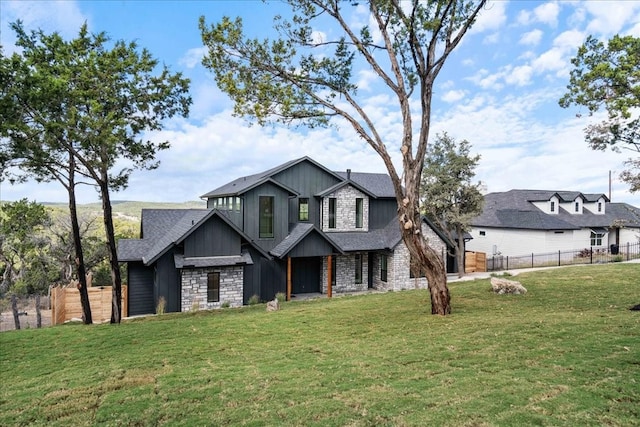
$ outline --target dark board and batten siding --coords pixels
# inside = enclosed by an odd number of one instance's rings
[[[164,296],[166,303],[165,312],[181,312],[181,271],[175,268],[174,250],[170,250],[159,259],[156,263],[156,275],[157,281],[155,291],[155,302],[159,300],[160,296]]]
[[[217,256],[240,255],[241,239],[237,232],[224,222],[220,218],[213,216],[190,235],[184,242],[184,254],[186,257],[205,256]]]
[[[267,252],[274,248],[277,244],[285,238],[288,233],[288,211],[289,193],[280,187],[271,183],[266,183],[246,193],[244,201],[245,227],[244,232],[258,245]],[[260,196],[270,196],[274,197],[274,238],[259,238],[259,200]]]
[[[294,189],[299,193],[298,197],[292,198],[289,202],[289,219],[291,223],[304,222],[308,222],[320,227],[320,200],[314,196],[320,192],[335,185],[340,181],[334,176],[319,168],[308,161],[304,161],[281,172],[275,175],[274,179],[286,186]],[[309,200],[309,221],[299,221],[298,210],[299,197],[310,199]]]
[[[141,262],[129,262],[127,271],[128,289],[128,315],[131,316],[151,314],[155,313],[154,293],[153,272],[153,268],[144,266]]]
[[[369,210],[369,229],[373,230],[376,229],[381,229],[387,226],[392,219],[397,218],[398,212],[398,207],[396,199],[369,199],[369,200],[370,205]]]
[[[315,232],[311,232],[290,251],[287,255],[292,258],[309,257],[319,257],[331,255],[335,252],[334,248],[323,238]]]

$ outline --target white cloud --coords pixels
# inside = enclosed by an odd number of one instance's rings
[[[15,34],[9,27],[10,23],[21,20],[25,29],[29,31],[41,29],[46,33],[59,32],[63,38],[70,39],[78,35],[79,28],[87,21],[90,32],[98,32],[97,28],[92,28],[90,19],[80,11],[77,2],[60,0],[42,1],[12,1],[2,0],[0,8],[0,43],[3,47],[4,54],[8,55],[16,51],[15,42]]]
[[[543,34],[542,30],[536,29],[535,29],[522,35],[519,41],[520,44],[528,45],[532,45],[534,46],[539,44],[542,38]]]
[[[183,66],[190,69],[195,67],[201,64],[202,60],[207,53],[208,49],[203,46],[202,47],[194,48],[189,49],[183,56],[183,57],[179,59],[178,63]]]
[[[321,44],[326,42],[327,40],[327,36],[325,32],[314,30],[311,34],[312,43],[317,44]]]
[[[475,22],[470,31],[474,33],[478,33],[486,31],[497,30],[501,29],[507,21],[506,8],[508,3],[504,1],[489,1],[483,10],[481,10]]]
[[[463,90],[448,90],[441,98],[442,100],[448,103],[452,103],[464,98],[466,94],[467,93]]]
[[[506,75],[505,79],[506,83],[519,86],[523,86],[531,84],[531,78],[533,74],[533,68],[528,65],[523,65],[515,67]]]
[[[541,22],[554,27],[557,25],[557,20],[559,12],[559,6],[555,1],[553,2],[546,3],[535,8],[533,12],[537,22]]]
[[[523,26],[526,25],[530,24],[532,21],[532,13],[528,10],[521,10],[518,14],[516,21],[518,24]]]
[[[630,24],[633,26],[637,24],[638,14],[640,10],[640,2],[636,1],[617,1],[613,6],[611,2],[601,1],[585,1],[582,5],[589,15],[586,19],[590,19],[586,29],[587,33],[592,34],[599,38],[605,37],[607,38],[622,31],[626,25]]]

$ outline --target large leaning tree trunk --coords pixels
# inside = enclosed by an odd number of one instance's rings
[[[433,85],[447,58],[459,43],[485,5],[486,0],[370,0],[355,3],[338,0],[286,0],[295,15],[289,22],[278,16],[273,21],[279,38],[274,40],[250,39],[243,34],[242,20],[223,17],[219,23],[207,27],[204,16],[199,19],[202,38],[208,52],[202,64],[213,72],[218,87],[232,98],[236,115],[255,119],[261,125],[271,122],[325,126],[331,118],[338,116],[351,126],[358,136],[367,142],[382,159],[393,182],[398,206],[398,216],[402,237],[413,259],[419,263],[428,280],[431,293],[432,313],[444,315],[451,313],[450,299],[443,260],[429,245],[422,234],[419,207],[420,180],[429,136]],[[388,111],[389,105],[376,105],[369,110],[369,104],[353,81],[359,72],[375,73],[376,94],[388,95],[393,102],[394,111]],[[379,107],[402,122],[402,132],[392,138],[382,136],[373,117]],[[402,168],[398,172],[386,143],[401,151]],[[363,20],[352,16],[366,4],[370,25],[352,24]],[[326,33],[319,30],[329,20],[335,25]]]

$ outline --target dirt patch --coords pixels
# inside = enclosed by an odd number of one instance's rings
[[[24,304],[18,304],[18,311],[22,313],[19,317],[21,329],[36,328],[37,326],[35,303],[31,301],[31,302]],[[0,319],[0,332],[3,332],[11,330],[15,330],[15,324],[13,314],[11,310],[1,312]],[[41,310],[41,317],[42,327],[47,327],[51,325],[51,310]]]

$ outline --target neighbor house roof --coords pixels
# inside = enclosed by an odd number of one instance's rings
[[[640,227],[640,209],[624,203],[606,203],[604,214],[595,214],[586,209],[580,214],[572,214],[559,205],[557,214],[549,214],[535,206],[534,202],[541,202],[551,200],[555,195],[561,202],[570,202],[580,198],[586,202],[595,202],[601,198],[606,201],[610,200],[603,194],[588,194],[572,191],[520,190],[511,190],[504,192],[489,193],[485,195],[483,212],[471,221],[471,225],[475,227],[507,228],[516,229],[545,230],[573,230],[592,227],[609,227],[617,221],[623,221],[627,226]]]

